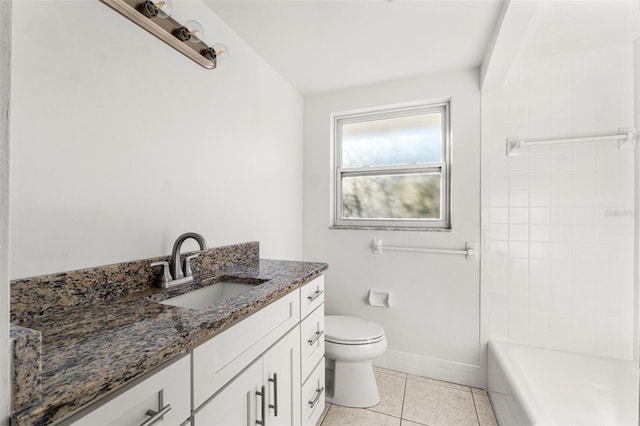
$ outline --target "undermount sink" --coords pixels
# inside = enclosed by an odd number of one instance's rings
[[[241,294],[254,288],[263,281],[253,283],[226,281],[223,280],[199,289],[191,291],[181,295],[159,302],[163,304],[193,309],[204,309],[219,302]]]

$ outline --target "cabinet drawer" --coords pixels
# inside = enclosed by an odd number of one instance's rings
[[[307,378],[323,356],[325,352],[324,327],[324,304],[321,304],[318,308],[309,315],[301,324],[300,346],[301,350],[301,379],[304,383]]]
[[[236,324],[193,350],[193,389],[194,407],[198,407],[239,373],[299,322],[299,291],[295,290],[284,297]]]
[[[324,409],[325,401],[325,372],[324,357],[323,357],[302,387],[301,397],[302,425],[307,426],[314,426],[318,420]]]
[[[163,416],[157,415],[160,419],[152,425],[157,426],[163,425],[170,426],[179,425],[190,417],[190,368],[189,357],[185,357],[150,377],[101,406],[87,415],[72,423],[75,426],[96,426],[100,425],[125,426],[139,426],[150,420],[154,414],[163,411],[167,412]]]
[[[324,302],[324,276],[322,275],[300,288],[301,318],[303,319],[316,309],[319,306]]]

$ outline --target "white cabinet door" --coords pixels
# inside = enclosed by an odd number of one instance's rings
[[[267,384],[267,426],[287,426],[300,424],[300,346],[299,341],[300,332],[299,327],[295,327],[263,356],[263,383]]]
[[[184,357],[111,400],[73,423],[74,426],[118,426],[161,425],[172,426],[182,424],[190,415],[190,366],[189,357]]]
[[[262,365],[261,360],[258,360],[232,381],[210,401],[201,408],[194,416],[192,426],[252,426],[256,425],[256,408],[261,403],[260,396],[255,393],[261,391],[260,381],[262,370]]]
[[[299,327],[295,327],[248,368],[230,382],[213,398],[195,413],[193,426],[251,426],[263,424],[269,426],[284,425],[288,426],[300,424],[300,364]]]

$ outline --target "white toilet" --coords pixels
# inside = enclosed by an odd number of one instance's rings
[[[382,355],[387,347],[387,343],[383,327],[373,322],[355,317],[336,315],[326,315],[325,320],[325,341],[327,402],[349,407],[370,407],[379,403],[380,399],[373,371],[372,360]]]

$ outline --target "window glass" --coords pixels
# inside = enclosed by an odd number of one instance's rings
[[[442,126],[440,113],[433,113],[404,117],[400,117],[342,124],[342,167],[346,168],[377,165],[381,166],[414,163],[440,162],[442,158]]]
[[[352,176],[343,178],[343,218],[374,219],[441,219],[441,202],[440,198],[441,178],[440,173],[422,173],[420,174],[400,174],[376,176]]]

